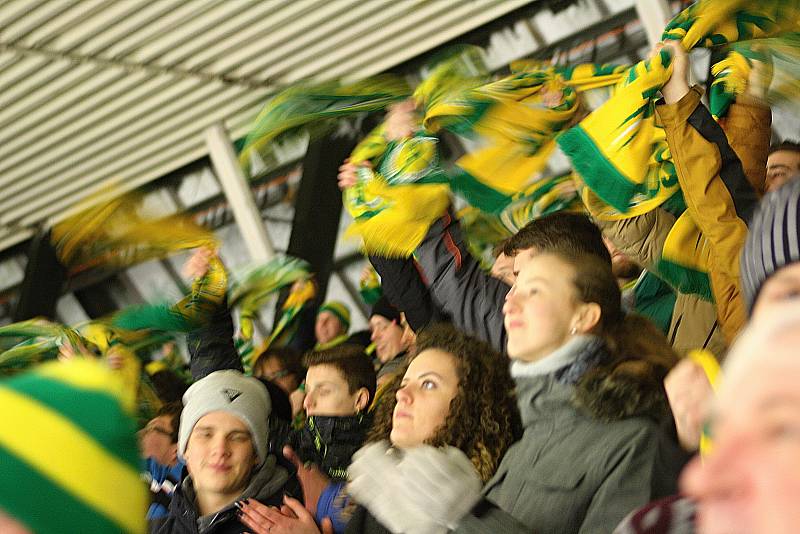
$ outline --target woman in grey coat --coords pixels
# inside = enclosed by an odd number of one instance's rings
[[[519,277],[507,296],[504,311],[511,365],[524,427],[524,436],[507,451],[498,469],[482,490],[483,498],[467,515],[429,518],[454,531],[466,533],[533,532],[538,534],[609,533],[630,511],[650,501],[675,492],[677,478],[685,458],[676,443],[664,430],[671,418],[662,381],[676,359],[662,334],[644,319],[624,315],[620,305],[620,293],[609,266],[596,258],[562,253],[545,253],[537,255],[519,255],[514,262]],[[437,475],[418,484],[412,479],[384,506],[417,506],[416,513],[422,515],[458,508],[444,499],[471,499],[454,488],[447,459],[441,454],[428,468]],[[369,510],[380,517],[382,503]]]

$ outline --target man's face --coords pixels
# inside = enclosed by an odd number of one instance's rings
[[[263,378],[279,386],[285,392],[289,395],[299,386],[297,377],[293,374],[289,373],[283,366],[279,358],[273,357],[267,357],[258,368],[254,370],[254,376],[258,378]]]
[[[317,315],[315,326],[315,335],[318,343],[323,344],[327,343],[339,336],[345,333],[343,324],[341,322],[332,312],[325,310]]]
[[[713,423],[713,448],[711,454],[701,460],[695,459],[687,468],[682,479],[682,489],[698,503],[698,533],[703,534],[736,534],[743,533],[776,534],[796,531],[800,522],[800,432],[800,361],[795,350],[800,341],[800,334],[794,332],[754,349],[770,354],[761,360],[753,360],[735,383],[731,383],[720,395]]]
[[[190,434],[184,456],[197,494],[213,495],[222,498],[236,498],[247,485],[258,459],[248,426],[241,419],[227,412],[215,411],[200,418]]]
[[[150,420],[146,426],[139,432],[140,446],[144,458],[154,458],[156,462],[162,465],[170,466],[175,464],[177,460],[177,443],[172,442],[172,437],[173,429],[171,416],[163,415]]]
[[[332,365],[321,364],[309,367],[306,377],[306,395],[303,405],[308,416],[353,416],[357,411],[365,409],[368,401],[366,389],[362,389],[350,394],[348,383],[340,370]]]
[[[800,152],[788,150],[778,150],[769,155],[767,161],[767,169],[765,186],[767,192],[777,189],[795,175],[800,172]]]
[[[379,360],[383,363],[391,360],[403,351],[405,347],[404,332],[403,328],[395,321],[391,321],[383,316],[375,314],[369,319],[369,326],[371,333],[371,340],[375,343],[376,353]]]

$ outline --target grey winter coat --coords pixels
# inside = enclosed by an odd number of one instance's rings
[[[662,373],[643,365],[623,370],[603,367],[604,350],[599,340],[580,347],[581,354],[566,366],[544,375],[522,376],[512,366],[524,429],[523,437],[507,451],[495,475],[484,488],[485,499],[459,525],[457,533],[502,533],[533,532],[537,534],[610,533],[629,512],[657,498],[675,493],[677,477],[686,459],[675,442],[662,429],[664,419],[670,415],[661,383]]]

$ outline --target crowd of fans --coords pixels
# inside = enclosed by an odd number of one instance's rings
[[[231,314],[222,303],[210,324],[193,332],[189,340],[191,380],[163,379],[163,407],[138,433],[139,457],[133,453],[135,429],[112,371],[80,358],[45,366],[0,383],[5,408],[0,439],[0,532],[57,532],[258,533],[621,533],[779,534],[800,530],[800,360],[793,355],[800,328],[800,147],[789,140],[769,147],[770,109],[743,94],[728,122],[715,123],[701,101],[701,91],[687,83],[688,55],[675,45],[675,70],[655,111],[663,123],[680,178],[703,190],[694,209],[704,229],[719,225],[720,238],[712,242],[714,301],[671,289],[658,278],[656,264],[675,217],[659,209],[613,223],[574,213],[556,213],[533,221],[495,248],[495,267],[486,272],[468,250],[462,227],[451,212],[432,225],[411,259],[369,258],[381,278],[383,294],[371,307],[368,332],[350,332],[350,311],[342,302],[324,302],[312,318],[314,339],[301,346],[266,347],[246,370],[235,344]],[[345,163],[338,178],[342,187],[350,186],[359,166]],[[402,125],[410,106],[399,106],[392,120]]]

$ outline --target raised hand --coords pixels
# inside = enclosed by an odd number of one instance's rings
[[[338,188],[343,191],[348,188],[356,184],[358,180],[358,168],[372,168],[372,164],[366,161],[356,164],[347,159],[339,168],[338,181]]]
[[[283,453],[285,458],[295,465],[297,472],[297,477],[301,485],[306,509],[312,516],[316,514],[317,506],[320,496],[325,488],[332,482],[315,464],[305,465],[290,446],[286,445],[283,449]]]
[[[672,57],[672,74],[669,81],[662,87],[661,92],[667,104],[672,104],[677,102],[690,91],[688,78],[690,65],[689,55],[687,51],[679,41],[667,40],[656,45],[654,49],[653,55],[659,53],[662,49],[666,48],[670,50]]]
[[[212,257],[217,254],[217,251],[208,247],[201,247],[196,250],[183,266],[182,272],[185,277],[192,279],[200,278],[205,275],[209,268],[209,265]]]

